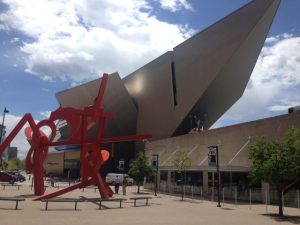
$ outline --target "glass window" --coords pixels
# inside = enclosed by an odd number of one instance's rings
[[[64,160],[64,168],[67,169],[79,169],[80,167],[80,163],[79,159],[68,159]]]
[[[168,175],[168,171],[160,171],[160,180],[163,181],[167,181]]]

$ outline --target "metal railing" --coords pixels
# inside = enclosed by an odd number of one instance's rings
[[[271,189],[265,193],[261,188],[242,188],[238,186],[223,186],[220,191],[221,199],[224,203],[228,202],[236,204],[249,204],[250,208],[253,203],[260,203],[268,205],[278,205],[278,194],[275,189]],[[203,192],[203,186],[191,185],[187,184],[182,186],[175,183],[171,183],[168,185],[167,181],[160,181],[158,188],[159,192],[172,193],[178,194],[182,193],[182,188],[186,197],[199,198],[205,197],[211,201],[217,201],[217,188],[208,187],[207,194]],[[289,207],[300,208],[300,197],[299,190],[294,189],[283,195],[283,206]]]

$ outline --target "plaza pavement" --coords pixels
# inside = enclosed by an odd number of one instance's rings
[[[269,205],[266,212],[266,205],[252,205],[250,210],[249,205],[237,205],[224,203],[226,204],[220,208],[217,207],[215,202],[200,200],[186,199],[182,202],[180,197],[167,195],[158,193],[158,196],[153,196],[153,193],[143,190],[141,196],[151,196],[148,207],[144,205],[145,200],[141,201],[136,208],[133,205],[133,201],[128,199],[133,196],[137,196],[135,186],[127,188],[127,196],[115,195],[115,197],[127,198],[128,200],[122,204],[122,208],[118,208],[118,202],[114,202],[102,203],[106,208],[100,211],[97,205],[91,202],[78,202],[78,211],[74,211],[74,203],[49,203],[48,211],[45,211],[45,203],[39,201],[35,202],[30,200],[34,197],[28,182],[23,184],[19,191],[16,187],[7,187],[4,191],[0,185],[0,196],[26,196],[26,202],[19,202],[19,210],[14,210],[15,202],[0,201],[0,225],[93,225],[97,224],[106,225],[161,225],[247,225],[251,225],[255,224],[260,225],[278,224],[282,225],[287,224],[300,224],[300,209],[290,208],[285,208],[285,214],[290,216],[284,218],[280,218],[271,214],[276,214],[279,208]],[[61,196],[71,198],[94,198],[99,197],[99,192],[94,193],[94,189],[85,189],[84,192],[80,189]],[[46,192],[50,192],[58,189],[49,187]],[[59,183],[60,187],[68,184],[66,183]]]

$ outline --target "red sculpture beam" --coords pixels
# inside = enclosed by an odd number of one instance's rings
[[[43,162],[47,154],[48,148],[42,147],[48,142],[48,138],[42,135],[39,128],[44,124],[40,122],[37,126],[31,114],[25,114],[23,117],[12,131],[0,146],[0,155],[2,155],[4,151],[26,123],[28,122],[32,130],[32,139],[31,148],[26,158],[26,165],[28,170],[33,173],[34,177],[34,189],[36,195],[40,195],[44,193],[43,169]],[[33,161],[34,163],[30,162]]]
[[[150,139],[151,135],[128,136],[114,137],[103,137],[106,119],[107,120],[116,118],[115,114],[103,111],[105,110],[101,107],[108,79],[108,75],[104,74],[102,78],[98,94],[94,101],[93,105],[86,107],[82,110],[74,109],[69,107],[65,108],[60,108],[52,112],[49,119],[40,121],[37,125],[30,114],[25,115],[0,147],[0,156],[9,144],[27,121],[30,126],[25,131],[26,136],[31,145],[31,147],[27,155],[25,162],[27,169],[34,173],[34,187],[36,195],[43,195],[33,199],[36,200],[55,197],[79,188],[83,188],[92,185],[97,185],[102,198],[108,198],[114,194],[99,172],[101,168],[109,159],[109,152],[105,150],[101,149],[102,143],[132,141]],[[76,145],[80,146],[80,170],[81,182],[72,186],[44,195],[43,170],[43,163],[47,155],[49,146],[60,146],[62,145]],[[65,120],[70,128],[70,135],[67,140],[59,141],[52,141],[56,135],[56,127],[54,122],[58,120]],[[88,130],[97,125],[98,127],[97,135],[96,139],[91,139],[88,135]],[[49,127],[52,133],[49,139],[40,129],[45,126]]]

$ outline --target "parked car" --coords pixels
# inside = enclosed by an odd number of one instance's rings
[[[8,182],[12,184],[14,184],[14,182],[18,181],[18,178],[14,175],[9,174],[9,173],[4,171],[0,171],[0,181],[3,182]]]
[[[106,182],[111,185],[114,185],[114,182],[117,176],[119,176],[117,177],[121,180],[120,181],[122,185],[123,177],[126,177],[128,184],[129,185],[133,185],[134,183],[134,179],[128,176],[130,175],[126,174],[122,174],[112,173],[108,173],[106,177]]]
[[[14,171],[8,171],[8,173],[17,177],[18,181],[23,182],[26,180],[25,176],[24,176],[18,172]]]

